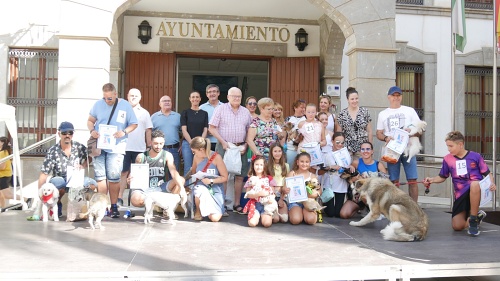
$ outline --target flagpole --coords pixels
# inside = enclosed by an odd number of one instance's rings
[[[456,36],[453,32],[453,23],[451,26],[452,41],[451,56],[451,128],[453,132],[455,129],[455,95],[455,51],[456,47],[455,36]],[[454,188],[452,184],[449,185],[451,197],[450,198],[450,211],[454,210],[453,209],[454,201]]]
[[[492,150],[492,159],[493,167],[492,165],[494,183],[496,184],[496,152],[497,130],[497,125],[496,127],[497,119],[496,117],[497,113],[497,53],[498,49],[497,42],[497,11],[498,13],[496,3],[499,0],[493,0],[493,7],[494,12],[493,23],[494,26],[493,31],[493,48],[494,52],[493,53],[493,107],[492,109],[493,113],[492,118],[493,133]],[[493,197],[493,211],[496,211],[496,191]]]

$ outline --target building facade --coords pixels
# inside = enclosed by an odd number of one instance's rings
[[[375,132],[377,114],[388,106],[387,89],[396,84],[404,90],[404,104],[415,107],[422,118],[429,124],[423,139],[426,154],[446,155],[447,151],[443,139],[452,128],[451,107],[455,106],[455,127],[465,132],[473,149],[491,157],[491,142],[496,139],[491,134],[491,70],[493,63],[493,13],[491,1],[467,1],[467,43],[464,53],[457,53],[455,68],[455,100],[451,101],[451,36],[450,1],[444,0],[341,0],[257,0],[238,3],[228,0],[203,1],[113,0],[107,1],[19,0],[0,12],[8,24],[1,25],[3,31],[0,40],[0,101],[16,106],[21,146],[26,146],[54,133],[60,121],[71,121],[77,128],[76,140],[85,141],[88,137],[86,122],[91,105],[102,96],[101,88],[104,83],[113,82],[123,98],[131,87],[139,88],[143,94],[142,105],[151,112],[157,112],[160,96],[170,95],[178,112],[189,107],[188,94],[193,90],[204,92],[204,86],[211,81],[221,85],[221,101],[228,87],[239,86],[246,96],[271,97],[283,105],[286,115],[291,115],[291,103],[298,98],[316,103],[319,93],[326,92],[333,95],[338,111],[346,106],[345,89],[350,86],[358,88],[361,105],[370,108]],[[151,39],[144,43],[138,38],[140,26],[145,20],[151,28]],[[307,33],[307,45],[301,52],[296,45],[296,34],[301,28]],[[24,7],[25,16],[19,17],[11,12],[18,7]]]

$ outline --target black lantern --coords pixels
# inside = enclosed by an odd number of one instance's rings
[[[300,28],[295,35],[295,47],[296,45],[299,51],[304,51],[305,47],[308,46],[308,33],[302,28]]]
[[[143,44],[147,44],[150,39],[152,38],[151,35],[152,26],[145,20],[141,22],[141,23],[138,27],[138,37],[141,41]]]

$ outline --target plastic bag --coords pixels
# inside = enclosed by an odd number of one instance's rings
[[[223,160],[229,173],[232,174],[239,175],[241,174],[242,164],[241,159],[240,148],[232,143],[228,143],[229,147],[225,152]]]
[[[71,222],[81,220],[85,220],[88,218],[87,216],[81,217],[79,213],[83,213],[87,211],[87,201],[85,197],[85,188],[81,187],[71,187],[68,192],[67,215],[66,221]]]
[[[385,145],[381,148],[381,161],[382,161],[393,164],[397,163],[401,155],[401,154],[398,153],[392,150]]]

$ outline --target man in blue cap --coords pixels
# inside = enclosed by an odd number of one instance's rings
[[[402,129],[406,128],[408,125],[413,124],[420,120],[416,112],[413,108],[407,106],[401,105],[402,99],[402,92],[400,88],[395,85],[388,90],[388,99],[390,103],[389,107],[379,113],[377,123],[377,130],[376,135],[379,140],[383,141],[387,144],[392,138],[393,130],[397,128]],[[400,169],[402,163],[405,172],[406,178],[409,183],[409,195],[416,203],[418,200],[418,187],[416,181],[418,177],[416,157],[412,157],[408,163],[407,158],[403,153],[400,157],[397,163],[387,163],[387,169],[389,173],[390,179],[395,184],[399,183]],[[416,134],[411,136],[420,136],[418,133]]]
[[[68,190],[70,186],[68,186],[73,175],[77,175],[75,174],[86,165],[87,157],[87,150],[85,146],[77,141],[73,141],[74,127],[72,123],[68,122],[62,122],[58,128],[58,135],[60,139],[56,144],[49,148],[42,165],[38,183],[39,189],[46,181],[50,174],[53,177],[48,181],[55,185],[59,191],[58,212],[58,216],[62,217],[62,207],[61,198]],[[97,188],[96,180],[85,178],[81,184],[84,186],[88,186],[92,185]]]

